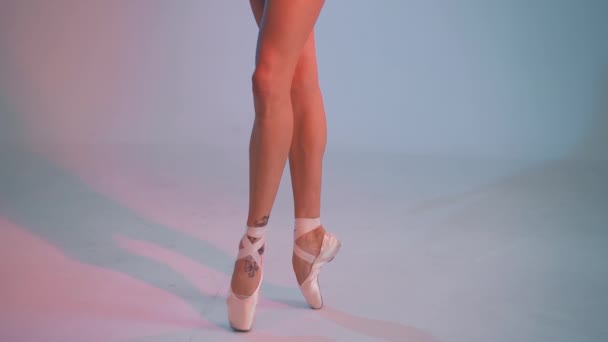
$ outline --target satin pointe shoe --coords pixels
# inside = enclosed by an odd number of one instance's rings
[[[321,249],[319,255],[315,256],[305,251],[295,243],[299,237],[319,227],[312,226],[301,230],[296,230],[294,234],[294,254],[303,260],[312,265],[311,270],[307,277],[300,286],[300,289],[309,306],[314,309],[320,309],[323,305],[323,301],[320,289],[318,277],[322,267],[333,260],[339,251],[342,243],[333,235],[326,232],[324,236]]]
[[[261,272],[260,280],[256,289],[250,296],[235,295],[231,287],[227,298],[228,317],[231,328],[240,332],[245,332],[250,331],[254,323],[256,307],[258,302],[261,284],[263,279],[263,256],[258,252],[265,244],[265,237],[266,227],[248,227],[246,232],[241,240],[243,247],[238,252],[237,260],[246,258],[251,256],[258,266],[259,272]],[[248,237],[259,238],[255,243],[252,243]]]

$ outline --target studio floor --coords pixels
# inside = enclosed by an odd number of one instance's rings
[[[558,342],[600,342],[608,339],[608,163],[576,160],[533,161],[400,155],[385,153],[328,151],[326,156],[322,219],[325,226],[343,241],[341,253],[322,271],[320,279],[326,306],[317,312],[306,307],[291,269],[293,205],[287,171],[271,216],[267,238],[265,276],[254,331],[245,334],[232,332],[227,324],[225,300],[239,239],[243,233],[247,204],[246,150],[228,153],[216,147],[185,145],[51,145],[35,148],[5,144],[0,151],[0,342],[177,341],[335,341]]]

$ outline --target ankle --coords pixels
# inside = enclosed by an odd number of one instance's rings
[[[247,236],[248,240],[252,243],[253,243],[257,242],[260,238],[253,237],[249,236]],[[258,253],[261,255],[263,255],[265,248],[265,243],[259,250],[258,248]],[[239,247],[238,245],[239,250],[243,248],[244,248],[242,240],[240,241],[239,242]]]
[[[247,242],[247,244],[254,244],[264,237],[267,229],[267,220],[263,225],[255,226],[246,226],[246,233],[241,239],[239,243],[239,250],[244,249],[244,242]],[[256,251],[261,255],[264,253],[265,243],[262,243],[260,248]],[[265,217],[266,221],[267,217]]]
[[[318,255],[320,252],[325,234],[325,230],[322,225],[313,230],[299,237],[295,242],[297,245],[305,251],[313,255]]]
[[[323,226],[321,225],[316,228],[301,236],[297,239],[298,241],[309,242],[322,241],[323,238],[326,232]]]

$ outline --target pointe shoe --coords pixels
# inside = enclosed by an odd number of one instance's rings
[[[315,256],[305,251],[295,243],[295,242],[299,237],[316,228],[315,226],[301,231],[297,231],[294,237],[294,253],[295,255],[312,265],[311,270],[307,277],[300,286],[300,289],[309,306],[313,309],[320,309],[323,305],[323,301],[320,289],[318,278],[321,268],[328,263],[332,261],[339,251],[342,243],[333,235],[326,232],[324,236],[321,249],[319,255]]]
[[[260,280],[256,289],[250,296],[243,296],[234,294],[231,287],[227,299],[228,317],[231,328],[236,331],[245,332],[249,331],[254,323],[256,307],[258,302],[261,285],[263,278],[263,256],[259,254],[258,250],[265,246],[265,235],[266,227],[248,227],[247,231],[244,235],[241,241],[243,248],[240,249],[237,258],[237,260],[251,256],[257,265],[261,275]],[[253,244],[247,236],[260,239]]]

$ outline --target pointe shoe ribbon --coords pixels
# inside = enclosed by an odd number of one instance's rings
[[[230,325],[234,330],[241,331],[249,331],[254,323],[256,307],[258,302],[261,285],[263,278],[263,256],[258,252],[265,244],[265,235],[267,227],[248,227],[246,232],[241,240],[243,247],[239,251],[237,260],[251,256],[255,262],[248,271],[253,273],[257,267],[261,273],[260,280],[256,289],[251,296],[242,296],[234,294],[231,287],[227,300],[228,312],[228,317]],[[248,237],[251,237],[259,239],[254,243],[251,242]]]
[[[300,286],[300,289],[310,307],[314,309],[320,309],[323,305],[323,301],[320,289],[318,278],[321,268],[332,260],[337,254],[341,246],[341,242],[333,235],[329,233],[325,233],[319,255],[315,256],[305,251],[295,243],[299,237],[318,227],[313,227],[313,224],[296,230],[294,236],[294,254],[303,260],[311,264],[311,270],[307,277]]]

